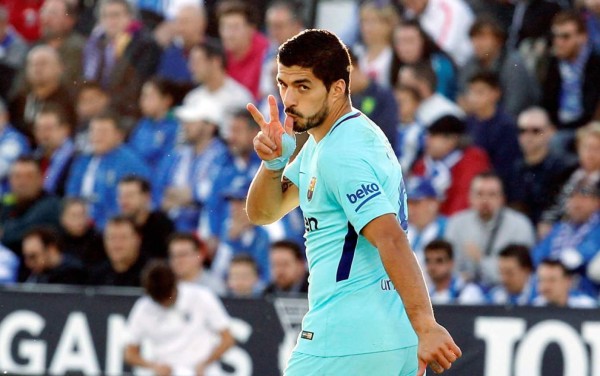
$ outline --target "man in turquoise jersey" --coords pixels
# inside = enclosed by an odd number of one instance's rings
[[[391,146],[380,129],[364,115],[352,107],[349,96],[350,59],[345,45],[333,34],[324,30],[306,30],[288,41],[279,48],[277,81],[287,117],[283,126],[280,122],[274,96],[269,98],[271,120],[267,121],[252,103],[247,107],[262,130],[254,139],[255,150],[263,162],[252,183],[247,197],[247,214],[256,225],[272,223],[300,204],[304,216],[307,256],[309,267],[309,310],[303,321],[302,332],[285,372],[285,376],[338,375],[414,376],[424,374],[427,363],[438,374],[448,368],[462,354],[447,331],[435,321],[423,277],[405,234],[407,224],[406,197],[401,170]],[[297,157],[287,164],[295,146],[294,132],[306,132],[311,135]]]

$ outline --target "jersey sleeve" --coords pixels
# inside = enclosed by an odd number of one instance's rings
[[[144,298],[140,298],[134,305],[128,317],[126,328],[126,343],[129,345],[140,345],[144,338],[144,327],[143,323],[145,322],[144,317],[146,316],[144,312]]]
[[[210,313],[207,315],[209,327],[215,332],[220,332],[230,327],[231,319],[220,300],[211,292],[207,290],[198,291],[200,295],[198,301],[201,302],[202,307],[198,308]]]
[[[391,198],[387,195],[383,188],[383,183],[378,177],[372,162],[358,155],[341,155],[334,158],[326,158],[321,165],[323,176],[330,192],[334,195],[336,200],[342,207],[350,223],[358,234],[373,219],[388,213],[397,214],[397,210],[392,204]]]

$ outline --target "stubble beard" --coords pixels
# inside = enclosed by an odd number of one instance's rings
[[[326,102],[317,113],[307,118],[303,115],[293,109],[286,109],[285,113],[297,116],[299,118],[298,120],[294,119],[293,126],[294,132],[299,133],[305,132],[309,130],[317,127],[323,124],[330,112],[329,107]],[[298,121],[304,119],[304,125]]]

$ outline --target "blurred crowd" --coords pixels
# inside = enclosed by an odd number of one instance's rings
[[[244,212],[247,189],[260,164],[251,141],[260,130],[244,107],[251,102],[265,110],[267,95],[274,95],[283,114],[275,76],[277,47],[311,24],[308,6],[320,3],[297,0],[250,1],[234,0],[0,0],[0,282],[140,286],[141,269],[152,259],[166,259],[179,280],[203,285],[221,296],[255,297],[267,294],[306,294],[309,280],[302,244],[306,222],[298,208],[273,225],[258,228],[249,222]],[[368,0],[358,1],[341,37],[349,47],[353,62],[350,87],[352,103],[382,129],[396,153],[404,172],[409,208],[409,240],[424,271],[434,304],[493,304],[598,307],[600,291],[600,0]]]

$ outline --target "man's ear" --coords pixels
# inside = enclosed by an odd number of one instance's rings
[[[336,99],[341,98],[346,96],[346,90],[347,86],[345,81],[342,79],[340,79],[331,84],[330,92],[332,93],[334,99]]]

